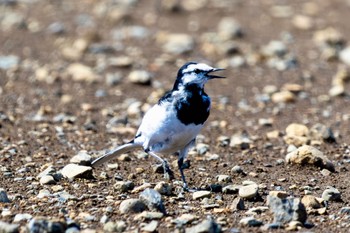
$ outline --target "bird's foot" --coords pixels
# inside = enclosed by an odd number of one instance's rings
[[[167,180],[173,180],[175,177],[173,172],[169,167],[167,163],[166,162],[164,166],[163,164],[164,174],[164,178]]]

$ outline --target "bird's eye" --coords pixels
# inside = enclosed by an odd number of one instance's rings
[[[194,71],[197,75],[198,73],[199,75],[200,71],[199,69],[195,69]]]

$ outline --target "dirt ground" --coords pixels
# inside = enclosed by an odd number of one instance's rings
[[[324,215],[308,214],[307,225],[299,230],[306,232],[347,232],[350,225],[348,216],[339,213],[340,209],[349,205],[350,147],[350,101],[348,76],[338,86],[335,76],[342,72],[349,72],[349,59],[340,56],[350,38],[350,27],[348,17],[350,2],[345,0],[321,1],[234,0],[166,1],[109,0],[15,1],[0,1],[0,175],[0,185],[10,198],[11,203],[0,203],[2,221],[13,223],[15,215],[26,213],[36,217],[72,219],[86,232],[103,231],[105,223],[100,221],[103,215],[108,215],[108,221],[125,221],[129,232],[140,231],[142,224],[151,221],[135,219],[135,214],[119,214],[121,200],[138,197],[140,193],[118,193],[113,186],[118,179],[132,181],[137,187],[148,181],[152,186],[164,180],[162,175],[151,169],[157,161],[138,152],[130,153],[127,159],[114,161],[119,168],[113,169],[102,166],[94,170],[94,179],[62,179],[51,185],[42,185],[36,176],[51,164],[57,171],[69,163],[71,158],[83,149],[93,157],[133,138],[144,112],[166,90],[171,88],[180,66],[188,61],[198,61],[225,68],[226,79],[211,81],[204,87],[212,100],[212,111],[197,143],[210,145],[204,156],[197,151],[190,153],[191,168],[185,171],[190,186],[204,189],[212,184],[218,184],[217,175],[229,175],[232,179],[229,184],[240,184],[247,179],[259,184],[260,199],[254,201],[244,200],[245,210],[232,211],[229,207],[238,194],[213,193],[207,202],[219,204],[211,209],[202,208],[203,202],[192,199],[192,193],[184,193],[184,198],[178,198],[175,190],[173,196],[162,196],[168,215],[158,221],[157,232],[181,231],[171,222],[186,212],[195,215],[197,220],[184,226],[194,226],[211,215],[225,232],[262,232],[262,228],[243,226],[239,222],[250,208],[266,205],[267,196],[271,190],[284,190],[291,196],[302,198],[307,193],[320,198],[328,185],[340,190],[342,201],[331,201]],[[293,123],[303,124],[310,129],[317,123],[332,129],[336,142],[319,141],[307,142],[322,151],[335,166],[335,172],[326,173],[316,166],[288,164],[283,161],[290,147],[285,139],[287,126]],[[193,39],[188,50],[180,54],[170,51],[164,46],[176,34],[183,34]],[[223,146],[218,139],[243,133],[250,139],[248,148],[227,145]],[[134,70],[143,70],[152,75],[151,84],[134,84],[127,76]],[[76,197],[61,203],[54,195],[39,199],[38,194],[45,189],[54,194],[57,187]],[[234,18],[239,24],[238,33],[227,38],[225,34],[231,27],[220,29],[219,22],[226,17]],[[267,211],[254,216],[265,224],[273,222],[273,213]],[[286,47],[282,51],[266,48],[271,41],[279,41]],[[180,176],[176,166],[172,165],[176,177],[173,186],[180,188]],[[230,170],[238,164],[245,173],[236,173]],[[19,221],[21,231],[25,231],[28,220]],[[10,55],[16,57],[9,66],[3,67]],[[330,89],[340,86],[345,90],[334,94]],[[83,70],[72,69],[72,64],[83,65]],[[176,156],[164,155],[171,163],[176,160]],[[330,28],[319,40],[316,34]],[[272,93],[282,93],[281,100]]]

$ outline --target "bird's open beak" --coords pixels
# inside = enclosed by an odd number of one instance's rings
[[[226,77],[214,75],[210,75],[210,73],[218,71],[226,70],[225,69],[219,68],[213,68],[213,69],[207,72],[207,76],[209,79],[222,78],[226,78]]]

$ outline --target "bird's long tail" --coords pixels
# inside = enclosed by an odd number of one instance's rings
[[[136,144],[132,142],[125,144],[118,147],[114,149],[100,157],[94,160],[91,164],[92,167],[96,167],[124,153],[128,152],[133,149],[142,147],[138,144]]]

